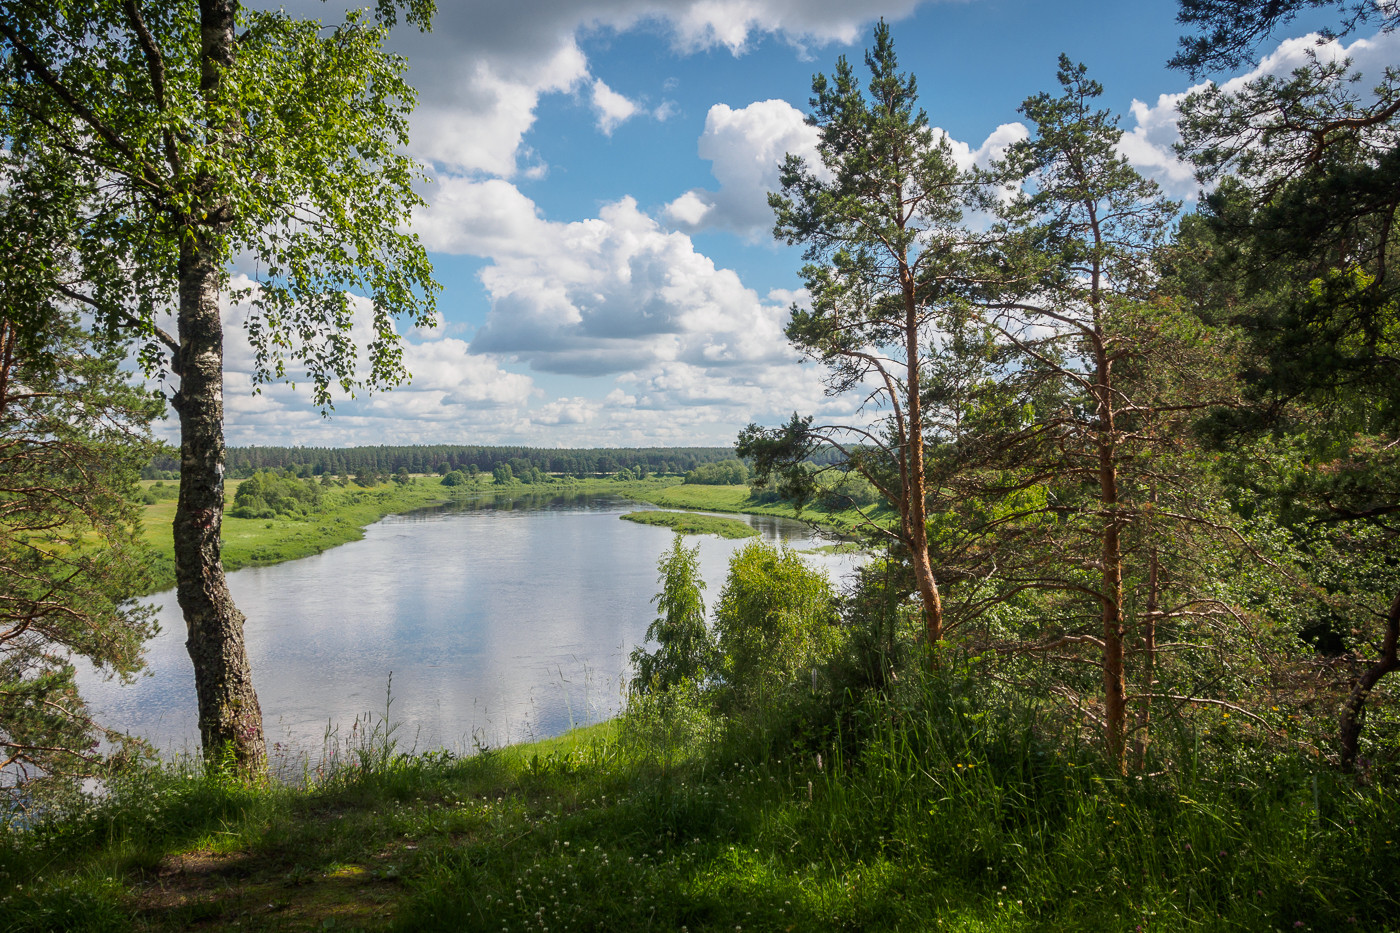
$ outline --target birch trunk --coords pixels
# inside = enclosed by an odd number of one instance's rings
[[[191,209],[182,226],[178,272],[178,357],[175,368],[182,383],[174,401],[181,427],[180,491],[173,525],[178,599],[187,626],[187,648],[194,667],[202,746],[207,760],[218,761],[229,755],[239,773],[254,777],[265,769],[266,751],[261,712],[253,684],[244,641],[244,618],[231,599],[222,565],[220,535],[224,508],[223,335],[219,309],[219,288],[222,281],[221,226],[226,224],[229,208],[218,200],[211,179],[201,174],[192,179]],[[233,64],[236,3],[231,0],[200,0],[202,61],[201,90],[208,105],[218,105],[223,71]]]

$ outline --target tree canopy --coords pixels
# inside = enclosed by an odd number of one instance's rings
[[[309,381],[316,404],[330,407],[331,387],[390,386],[404,377],[395,318],[431,325],[435,287],[425,252],[412,234],[403,232],[422,170],[402,152],[414,93],[403,77],[406,63],[381,48],[400,7],[411,24],[427,27],[431,0],[380,1],[374,16],[354,11],[333,28],[276,10],[243,9],[235,0],[155,0],[54,5],[30,0],[1,0],[0,5],[0,133],[25,171],[71,176],[62,210],[80,226],[74,245],[78,277],[62,298],[85,306],[109,332],[124,332],[140,340],[147,369],[178,385],[169,396],[181,425],[181,483],[174,524],[176,573],[195,671],[203,746],[212,763],[229,759],[244,774],[260,772],[265,755],[261,716],[243,644],[243,620],[228,592],[219,555],[223,497],[223,303],[245,301],[258,381],[284,377]],[[353,290],[369,302],[364,361],[359,358]],[[260,271],[255,280],[233,283],[228,266],[239,253],[251,257]],[[31,304],[19,326],[32,329],[40,304]],[[175,333],[166,330],[165,315],[174,311]]]

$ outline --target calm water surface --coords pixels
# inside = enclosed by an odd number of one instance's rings
[[[671,544],[672,531],[619,520],[620,513],[651,507],[613,497],[534,497],[468,502],[386,519],[366,529],[365,538],[304,560],[232,573],[228,584],[247,619],[246,638],[268,740],[294,752],[318,750],[329,727],[345,733],[363,714],[383,715],[392,672],[391,721],[398,724],[399,748],[469,750],[476,744],[496,745],[554,734],[608,717],[620,708],[630,653],[654,617],[658,558]],[[173,591],[155,596],[163,629],[147,650],[150,675],[129,686],[83,678],[99,722],[147,738],[167,752],[198,749],[198,733],[192,668],[184,647],[184,626]],[[717,600],[731,552],[744,543],[704,536],[686,538],[688,547],[699,543],[707,607]],[[759,516],[732,516],[749,521],[770,542],[806,550],[820,544],[801,523]],[[804,555],[838,580],[855,564],[853,556]]]

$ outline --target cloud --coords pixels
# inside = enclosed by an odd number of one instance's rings
[[[525,141],[542,95],[573,92],[591,84],[588,105],[600,110],[599,129],[607,134],[631,113],[618,119],[620,103],[604,95],[606,106],[599,106],[599,86],[577,41],[580,34],[653,29],[664,33],[675,50],[686,55],[720,47],[738,56],[748,50],[756,37],[772,35],[800,50],[833,42],[853,42],[876,18],[901,19],[929,0],[880,0],[874,3],[851,4],[845,0],[542,0],[530,3],[501,3],[494,0],[464,0],[440,4],[430,33],[402,27],[394,31],[389,45],[410,63],[409,80],[419,92],[419,104],[411,120],[411,153],[446,171],[512,178],[525,172],[542,170]],[[315,0],[285,0],[293,16],[326,17],[326,7]],[[653,116],[663,120],[674,111],[663,102]]]
[[[762,297],[697,251],[686,234],[666,230],[628,198],[602,207],[597,217],[570,223],[545,220],[536,206],[507,181],[454,179],[450,196],[423,218],[439,246],[486,257],[490,263],[479,275],[492,304],[488,318],[470,342],[446,333],[409,329],[403,345],[403,361],[412,381],[389,392],[350,398],[338,393],[329,419],[310,408],[307,386],[253,385],[254,352],[245,332],[251,309],[224,300],[226,434],[229,444],[300,444],[314,446],[390,443],[515,443],[541,445],[732,444],[738,426],[753,421],[777,423],[796,410],[852,420],[856,397],[825,398],[818,365],[800,365],[782,333],[790,304],[807,301],[802,291],[775,290]],[[352,341],[362,355],[371,337],[369,300],[352,296],[355,313]],[[561,394],[543,391],[559,373],[586,377]],[[168,421],[163,434],[174,441],[179,429]],[[304,383],[304,373],[292,366],[288,378]],[[248,286],[251,280],[235,275],[231,288]]]
[[[597,126],[600,132],[610,137],[615,128],[641,111],[641,107],[630,99],[614,91],[601,79],[595,79],[592,85],[591,96],[591,103],[597,115]]]
[[[807,302],[803,291],[775,290],[763,297],[698,251],[687,234],[665,229],[627,197],[603,207],[595,217],[569,223],[545,220],[536,205],[506,181],[455,179],[415,226],[429,235],[433,250],[474,254],[490,261],[478,275],[490,299],[489,316],[470,342],[472,353],[543,373],[596,379],[601,398],[574,394],[538,405],[521,414],[532,430],[547,425],[611,443],[729,443],[738,424],[781,421],[794,410],[851,412],[853,398],[825,399],[817,366],[799,364],[783,333],[791,304]]]
[[[908,16],[922,0],[887,0],[881,3],[853,4],[846,0],[691,0],[673,4],[652,4],[652,16],[666,16],[673,28],[673,43],[678,49],[690,52],[721,46],[736,54],[745,53],[754,34],[773,34],[803,51],[810,45],[849,44],[859,37],[865,25],[882,16],[893,21]]]
[[[1135,99],[1129,108],[1135,125],[1124,133],[1118,149],[1139,171],[1157,180],[1165,192],[1173,197],[1193,199],[1197,190],[1192,166],[1177,157],[1173,147],[1181,138],[1179,127],[1181,103],[1188,95],[1205,89],[1210,83],[1205,81],[1179,93],[1160,95],[1152,105]],[[1226,93],[1237,92],[1246,84],[1266,76],[1288,77],[1295,70],[1308,66],[1314,56],[1321,64],[1351,59],[1353,69],[1374,83],[1384,71],[1400,59],[1400,31],[1355,40],[1349,46],[1335,40],[1319,43],[1317,34],[1284,40],[1252,70],[1223,83],[1220,88]],[[1364,82],[1357,86],[1358,93],[1369,90],[1370,85]]]
[[[818,156],[819,130],[806,123],[803,112],[781,100],[766,100],[735,110],[722,103],[711,107],[698,146],[700,156],[712,162],[712,173],[720,184],[718,190],[691,189],[665,206],[664,215],[677,229],[687,232],[715,229],[734,231],[754,241],[763,238],[772,227],[773,216],[766,197],[780,188],[779,168],[787,154],[799,155],[819,177],[827,176]],[[1004,156],[1009,145],[1029,137],[1026,127],[1018,122],[999,125],[976,149],[937,128],[933,131],[948,140],[954,161],[960,168],[985,167]]]
[[[723,103],[710,107],[698,146],[699,157],[711,161],[713,175],[719,183],[718,190],[692,189],[665,207],[666,216],[677,228],[689,232],[705,229],[727,229],[755,240],[772,228],[773,217],[766,194],[779,188],[779,169],[787,153],[805,158],[810,166],[821,168],[817,155],[818,129],[805,123],[804,113],[783,100],[765,100],[736,110]]]
[[[253,313],[249,305],[234,303],[225,296],[221,302],[225,349],[224,402],[226,439],[233,445],[292,443],[319,446],[383,443],[437,443],[449,438],[468,439],[491,433],[518,429],[523,411],[539,394],[530,376],[505,370],[496,358],[471,353],[467,341],[413,329],[403,342],[403,363],[411,374],[410,382],[391,391],[350,397],[335,389],[335,409],[328,419],[312,408],[304,370],[289,364],[288,382],[255,386],[252,375],[256,355],[245,327]],[[350,337],[362,363],[373,335],[370,299],[351,295],[354,319]],[[178,426],[173,418],[166,421],[162,432],[170,441],[178,440]],[[257,286],[245,276],[235,275],[229,285],[234,289]]]
[[[536,107],[542,94],[572,91],[588,77],[587,61],[571,38],[562,42],[524,75],[484,58],[469,65],[451,66],[457,77],[450,87],[429,86],[411,119],[410,154],[450,171],[483,173],[507,178],[530,168],[531,154],[522,141],[534,123]]]
[[[614,374],[672,361],[689,362],[709,369],[770,364],[792,356],[781,333],[787,309],[762,301],[732,270],[720,269],[696,250],[686,234],[664,231],[656,221],[641,212],[630,197],[603,207],[597,218],[571,223],[538,222],[528,228],[527,239],[483,244],[493,263],[480,273],[493,307],[472,343],[475,351],[510,355],[541,371],[587,375]],[[495,201],[495,193],[483,192],[487,204]]]
[[[939,127],[934,129],[934,134],[947,140],[956,166],[965,171],[974,167],[987,168],[995,161],[1004,158],[1008,149],[1014,144],[1029,138],[1029,131],[1021,122],[1000,124],[975,150],[967,143],[955,139]]]

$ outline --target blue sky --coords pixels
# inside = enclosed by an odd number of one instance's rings
[[[1195,186],[1172,154],[1176,103],[1193,82],[1166,67],[1179,35],[1175,2],[988,0],[521,0],[513,3],[443,0],[431,35],[402,29],[391,39],[420,95],[410,150],[434,175],[414,224],[438,270],[440,328],[406,334],[410,386],[340,403],[329,420],[314,411],[307,392],[272,386],[252,395],[241,308],[228,307],[227,434],[231,444],[520,443],[544,447],[728,444],[747,422],[776,423],[794,411],[852,418],[858,399],[824,397],[817,364],[801,365],[781,335],[787,307],[801,298],[797,250],[773,243],[765,197],[784,151],[812,151],[813,131],[802,123],[814,72],[829,72],[843,53],[858,64],[877,18],[889,20],[902,65],[917,76],[924,108],[965,163],[985,162],[1025,132],[1015,111],[1026,95],[1053,88],[1056,57],[1065,51],[1105,86],[1104,105],[1122,116],[1124,155],[1189,205]],[[1258,72],[1287,70],[1311,45],[1301,38],[1321,21],[1298,21],[1260,47]],[[1400,63],[1400,39],[1393,35],[1347,37],[1341,46],[1361,67]],[[292,12],[333,18],[335,5],[299,0]]]

